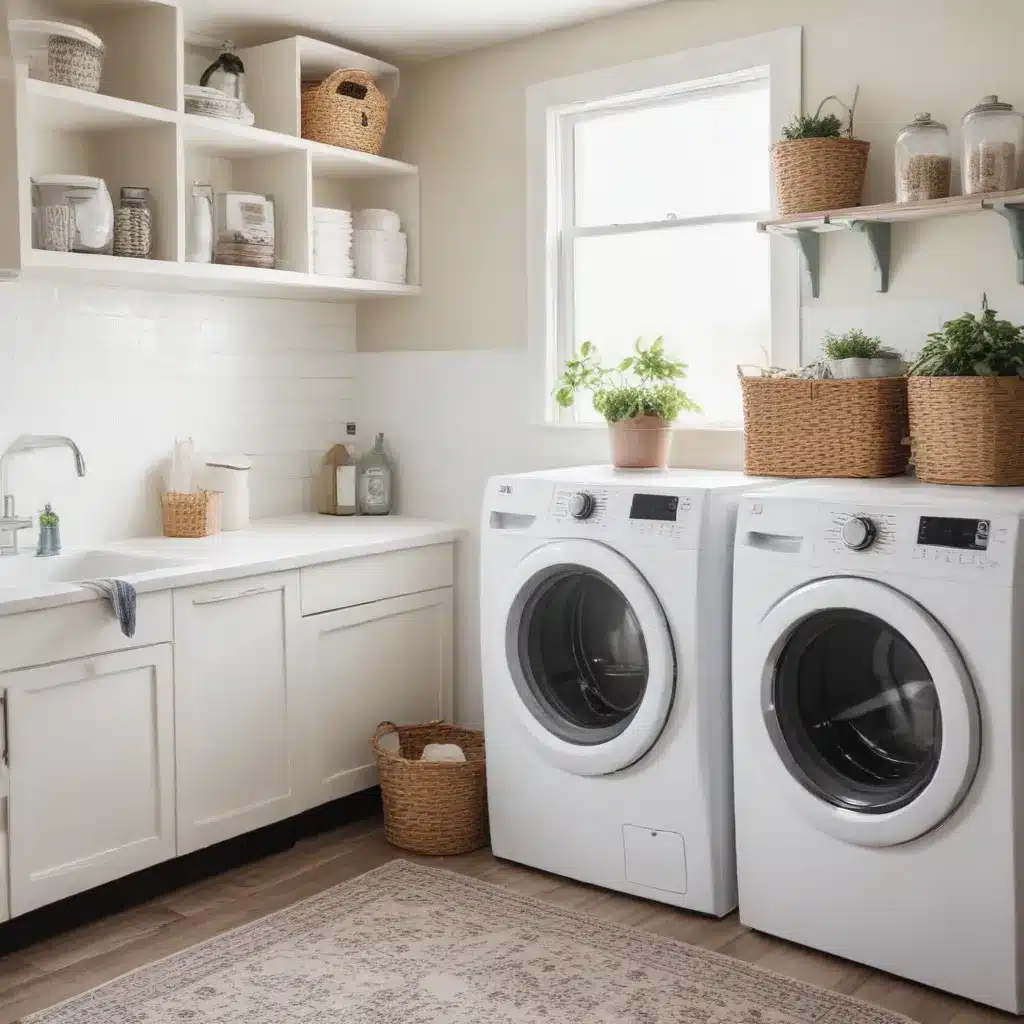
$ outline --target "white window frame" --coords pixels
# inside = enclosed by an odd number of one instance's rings
[[[563,218],[571,225],[574,194],[572,127],[580,120],[618,109],[632,109],[702,90],[760,80],[768,82],[772,139],[781,137],[782,128],[801,107],[802,71],[802,28],[795,27],[529,86],[526,96],[527,161],[527,227],[529,344],[533,386],[532,419],[540,424],[582,426],[571,413],[560,409],[551,397],[558,372],[574,345],[572,286],[574,239],[587,235],[616,233],[616,227],[563,228]],[[790,241],[770,235],[771,308],[770,321],[770,360],[773,365],[794,367],[800,364],[801,274],[798,249]],[[749,221],[768,215],[764,210],[625,225],[620,230],[631,233],[712,222]]]

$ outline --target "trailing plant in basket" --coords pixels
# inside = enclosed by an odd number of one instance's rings
[[[828,96],[821,102],[813,115],[799,114],[794,116],[790,123],[783,128],[783,137],[790,141],[799,139],[852,137],[854,114],[859,93],[859,87],[855,92],[851,105],[847,106],[835,96]],[[822,107],[831,100],[836,102],[846,111],[847,117],[845,128],[842,120],[834,114],[821,115]]]
[[[931,334],[918,357],[909,368],[908,375],[915,376],[998,376],[1003,377],[1024,376],[1024,328],[998,318],[997,313],[988,306],[987,297],[983,297],[982,313],[979,317],[970,312],[945,323],[941,331]]]
[[[633,355],[626,357],[614,367],[602,367],[597,348],[590,342],[584,342],[575,358],[568,360],[554,394],[559,405],[567,409],[574,404],[579,390],[592,392],[594,409],[610,423],[646,416],[657,417],[671,423],[683,411],[702,411],[700,406],[673,382],[686,377],[687,365],[664,354],[664,337],[658,337],[650,346],[644,347],[642,338],[636,340]]]
[[[824,347],[826,357],[831,360],[838,360],[850,358],[869,359],[877,359],[900,358],[896,351],[884,346],[880,338],[867,336],[861,329],[853,329],[839,336],[829,331],[824,336]]]

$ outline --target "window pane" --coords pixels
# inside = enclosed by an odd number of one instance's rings
[[[738,212],[755,212],[770,209],[770,120],[767,82],[758,82],[688,95],[665,103],[582,120],[575,125],[576,225],[585,226],[660,221],[673,214],[679,217]]]
[[[767,364],[770,338],[770,300],[769,243],[750,223],[725,223],[577,239],[575,247],[575,345],[592,340],[608,363],[628,355],[636,338],[665,337],[666,350],[689,364],[688,378],[680,385],[704,408],[704,415],[684,414],[679,423],[742,423],[742,407],[736,364]],[[587,404],[579,410],[581,420],[600,419]]]

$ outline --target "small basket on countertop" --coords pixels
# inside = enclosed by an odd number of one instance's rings
[[[356,69],[339,69],[317,84],[303,85],[301,95],[301,135],[304,139],[378,155],[382,147],[388,124],[388,101],[371,74]]]
[[[163,536],[175,538],[199,538],[219,534],[221,529],[221,515],[223,492],[202,490],[191,493],[165,492],[162,496]]]
[[[745,470],[748,475],[793,477],[879,478],[904,474],[909,460],[907,393],[906,377],[846,379],[804,379],[788,377],[747,376],[740,374],[743,395],[745,446]]]
[[[414,853],[440,856],[466,853],[486,845],[488,838],[484,736],[482,731],[455,726],[438,721],[412,726],[399,726],[387,721],[378,726],[371,742],[378,766],[385,816],[385,835],[390,844]],[[465,754],[466,761],[425,761],[420,759],[426,744],[458,744]],[[388,750],[380,745],[380,738],[389,733],[398,733],[399,751]]]

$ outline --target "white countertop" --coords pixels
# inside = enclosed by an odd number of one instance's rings
[[[200,539],[146,537],[93,546],[82,550],[143,555],[176,560],[173,565],[121,577],[143,593],[229,580],[374,554],[454,541],[465,531],[453,524],[395,515],[383,517],[338,517],[309,514],[254,521],[249,528]],[[101,599],[95,592],[72,583],[43,583],[0,587],[0,616],[78,602]],[[32,552],[9,557],[36,558]]]

